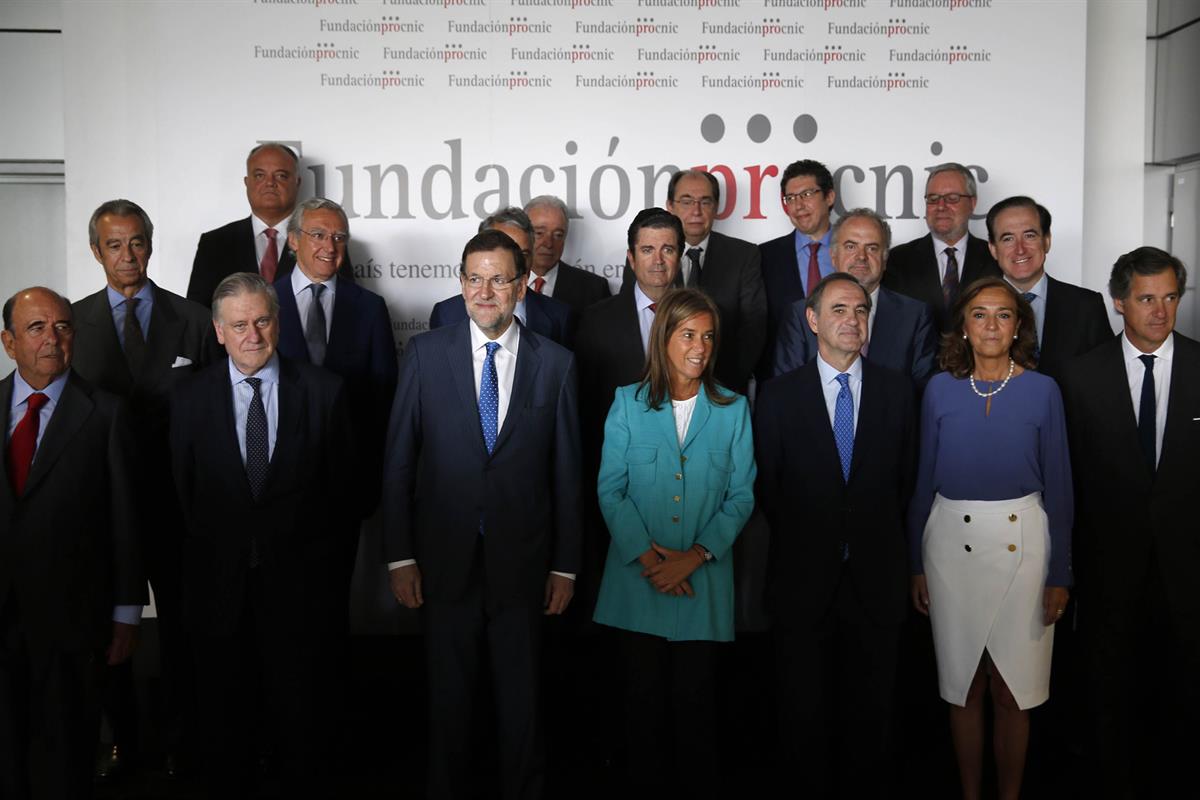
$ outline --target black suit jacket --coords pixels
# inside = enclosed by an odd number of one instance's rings
[[[238,272],[259,273],[251,216],[247,217],[201,234],[199,239],[187,291],[187,298],[207,308],[211,307],[212,295],[220,281],[229,275]],[[294,254],[284,241],[279,261],[276,278],[290,274],[295,264]]]
[[[577,321],[572,309],[564,302],[527,290],[525,296],[526,327],[568,349],[573,349]],[[468,318],[464,298],[460,294],[438,302],[432,309],[429,325],[431,330],[460,323]]]
[[[1090,351],[1114,337],[1102,296],[1097,292],[1059,281],[1048,275],[1038,371],[1058,380],[1069,361]]]
[[[791,305],[805,297],[795,250],[796,230],[761,244],[760,249],[762,277],[767,301],[767,329],[765,346],[756,371],[759,381],[766,380],[772,373],[772,362],[779,328],[786,316]]]
[[[22,496],[14,496],[6,458],[0,459],[0,614],[8,613],[7,605],[15,601],[20,627],[33,647],[71,652],[105,648],[112,639],[112,613],[115,605],[142,605],[149,601],[141,562],[131,467],[132,442],[122,401],[71,374],[42,436]],[[14,381],[12,373],[0,382],[0,423],[7,432]]]
[[[508,410],[491,455],[484,442],[476,392],[469,322],[462,322],[411,338],[401,358],[400,378],[388,433],[385,474],[388,491],[383,504],[385,562],[415,558],[422,573],[424,597],[445,602],[460,599],[477,581],[476,548],[481,548],[488,599],[542,603],[548,572],[579,572],[581,526],[579,437],[574,356],[564,348],[522,326]]]
[[[329,322],[329,336],[323,368],[338,375],[344,380],[357,456],[353,476],[360,486],[363,501],[353,518],[365,519],[373,513],[379,502],[384,442],[389,414],[397,380],[398,365],[388,309],[382,297],[357,285],[342,281],[339,276],[335,292],[332,318]],[[276,281],[275,287],[279,298],[280,337],[278,347],[280,354],[294,361],[309,363],[310,358],[289,275]]]
[[[948,323],[942,290],[940,272],[931,233],[922,237],[893,247],[890,252],[882,281],[885,287],[928,304],[933,314],[937,330],[944,331]],[[978,279],[989,276],[1003,277],[999,267],[992,255],[985,240],[968,233],[965,263],[960,264],[960,286],[964,288]]]
[[[240,453],[228,359],[220,360],[178,385],[171,398],[171,438],[173,471],[186,521],[184,549],[184,611],[192,628],[207,635],[228,635],[237,628],[246,598],[252,534],[256,541],[261,565],[257,568],[263,601],[258,622],[281,632],[317,635],[329,632],[338,621],[338,564],[345,549],[345,515],[357,513],[351,465],[353,447],[342,379],[333,373],[281,357],[276,444],[261,497],[253,498]]]
[[[909,376],[919,393],[936,370],[937,339],[928,305],[880,287],[873,329],[868,350],[868,359],[873,363]],[[799,368],[817,355],[817,339],[807,322],[803,300],[791,305],[779,329],[772,375],[777,376]]]
[[[767,335],[767,302],[759,248],[752,243],[712,231],[709,238],[699,286],[716,304],[720,313],[721,342],[715,365],[715,375],[722,384],[742,394],[746,393],[750,378],[759,362]],[[627,268],[623,274],[623,291],[634,283],[633,271]],[[682,285],[682,268],[677,276],[676,285]]]
[[[553,298],[571,307],[577,319],[581,317],[585,309],[590,305],[611,296],[611,289],[606,279],[587,270],[569,265],[559,260]]]
[[[769,588],[776,607],[775,624],[784,626],[802,614],[806,625],[823,615],[833,601],[844,571],[852,582],[867,614],[878,625],[897,625],[906,617],[909,580],[904,518],[916,465],[914,390],[907,377],[864,360],[862,392],[849,479],[844,481],[815,358],[803,367],[764,384],[758,397],[755,418],[756,460],[758,471],[757,496],[771,529]],[[849,546],[849,562],[843,562],[843,543]]]

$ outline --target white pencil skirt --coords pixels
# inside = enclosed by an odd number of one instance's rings
[[[1048,699],[1054,626],[1043,625],[1043,594],[1050,552],[1048,521],[1038,492],[1022,498],[998,501],[958,501],[936,496],[923,536],[923,554],[941,697],[952,704],[963,706],[985,648],[1021,709],[1036,707]]]

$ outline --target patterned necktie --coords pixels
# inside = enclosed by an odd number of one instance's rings
[[[849,386],[849,374],[841,373],[835,377],[840,386],[836,399],[833,426],[835,440],[841,464],[844,481],[848,481],[853,451],[854,437],[854,414],[853,399]]]
[[[495,353],[500,345],[495,342],[488,342],[485,346],[487,351],[482,369],[481,377],[479,403],[479,410],[484,439],[489,455],[494,451],[498,432],[498,378],[495,363]]]
[[[1151,475],[1155,475],[1157,464],[1156,439],[1156,401],[1154,375],[1153,369],[1156,355],[1140,355],[1139,358],[1145,366],[1145,371],[1142,384],[1138,416],[1138,438]]]
[[[546,282],[544,278],[540,276],[535,279],[532,287],[535,292],[539,294],[543,294],[543,289]]]
[[[40,392],[35,392],[27,397],[27,411],[15,428],[9,442],[8,464],[9,474],[14,492],[18,497],[23,493],[35,454],[40,426],[40,410],[48,401],[48,396]]]
[[[1035,344],[1033,356],[1035,362],[1040,361],[1040,331],[1035,328]],[[1038,296],[1033,292],[1023,292],[1022,295],[1023,299],[1032,306],[1033,301]]]
[[[310,289],[312,296],[307,312],[305,336],[310,362],[318,366],[322,366],[326,353],[328,331],[326,317],[321,298],[327,287],[322,283],[310,283]]]
[[[956,252],[953,247],[947,247],[944,251],[946,258],[946,269],[942,284],[942,290],[945,309],[949,309],[957,298],[959,287],[959,266],[957,261]]]
[[[246,471],[252,494],[256,499],[260,496],[266,480],[269,462],[268,427],[265,409],[261,394],[262,379],[251,377],[244,380],[251,387],[253,394],[249,405],[245,427]]]
[[[260,264],[260,273],[265,280],[269,283],[273,283],[276,277],[278,266],[278,254],[276,245],[277,231],[273,228],[267,228],[265,231],[268,241],[263,257]]]
[[[686,250],[686,255],[691,262],[689,276],[686,286],[690,288],[694,288],[700,286],[701,270],[701,266],[700,259],[703,249],[693,247]]]
[[[810,255],[808,269],[808,278],[806,296],[811,294],[819,282],[821,278],[818,257],[818,251],[821,245],[820,242],[814,242],[809,243],[809,249]]]
[[[139,373],[144,360],[146,345],[144,335],[140,324],[137,318],[137,309],[140,303],[140,298],[133,297],[125,300],[125,313],[123,325],[124,350],[130,370],[135,376]]]

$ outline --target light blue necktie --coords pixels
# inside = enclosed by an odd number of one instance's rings
[[[854,438],[854,414],[853,399],[849,386],[849,376],[846,372],[836,376],[840,389],[836,399],[833,428],[837,448],[841,463],[844,482],[848,480],[852,458]]]
[[[501,346],[496,342],[488,342],[485,346],[487,351],[482,370],[479,400],[479,410],[485,444],[490,455],[496,446],[498,422],[498,378],[494,359],[495,351]]]

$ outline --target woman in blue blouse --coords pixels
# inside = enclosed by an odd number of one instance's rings
[[[1071,582],[1070,535],[1073,518],[1072,484],[1061,395],[1053,380],[1033,370],[1037,335],[1032,309],[1005,280],[990,277],[966,287],[954,308],[952,332],[945,334],[939,359],[944,372],[932,378],[923,397],[920,458],[916,487],[908,515],[914,606],[932,620],[941,696],[950,703],[950,722],[964,798],[979,797],[984,739],[983,696],[990,691],[994,708],[994,745],[1000,799],[1016,798],[1020,791],[1029,734],[1028,709],[1048,699],[1054,623],[1062,616]]]
[[[606,422],[598,484],[599,504],[611,535],[594,620],[619,629],[620,659],[625,668],[628,760],[633,786],[646,794],[666,782],[692,796],[708,796],[718,784],[714,771],[721,758],[716,742],[716,643],[734,639],[732,544],[752,512],[755,470],[748,404],[744,398],[719,386],[712,375],[719,342],[718,309],[704,293],[683,288],[669,292],[659,301],[649,339],[647,365],[642,382],[618,389]]]

